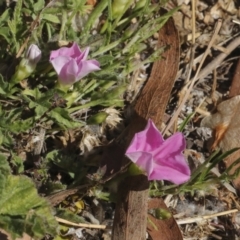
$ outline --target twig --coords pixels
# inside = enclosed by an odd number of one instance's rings
[[[191,81],[190,86],[186,86],[184,87],[188,89],[183,91],[186,91],[182,101],[179,106],[169,123],[163,132],[163,135],[168,131],[173,124],[175,120],[176,120],[180,113],[189,96],[192,89],[196,81],[201,77],[202,77],[201,74],[200,70],[202,67],[203,63],[208,55],[210,51],[211,47],[214,43],[220,29],[222,24],[222,19],[218,20],[214,33],[204,54],[202,59],[200,63],[196,73],[194,77]],[[228,55],[224,54],[225,57],[223,59]],[[209,63],[208,67],[210,65]],[[208,69],[208,71],[207,74],[209,71]]]
[[[22,45],[21,46],[16,56],[16,58],[19,58],[27,45],[29,40],[32,33],[32,32],[38,23],[39,21],[40,13],[39,13],[35,20],[32,23],[29,29],[28,30],[28,34],[29,34]]]
[[[196,6],[195,0],[190,1],[192,2],[192,44],[191,48],[190,57],[189,67],[188,67],[186,76],[187,76],[185,80],[185,84],[186,86],[188,82],[189,83],[192,72],[193,66],[194,66],[195,48],[196,50],[195,41],[196,37],[195,33],[196,29],[195,27],[196,23],[196,16],[195,12]],[[178,127],[177,121],[177,117],[176,116],[174,123],[175,123],[173,128],[173,132],[177,132],[176,131]],[[184,97],[185,93],[184,94],[180,94],[180,97],[179,102],[181,102]],[[164,131],[164,136],[167,133],[170,128]],[[186,90],[184,89],[183,89],[182,93]],[[168,125],[167,126],[168,128]]]
[[[233,35],[228,38],[217,45],[212,46],[215,48],[219,48],[223,46],[225,44],[226,44],[233,39],[239,36],[239,33],[237,33]],[[194,59],[193,64],[196,65],[200,62],[204,53],[201,54]],[[180,77],[183,71],[183,68],[182,68],[178,71],[176,79]],[[225,52],[226,51],[227,53],[226,47],[224,51],[221,52]]]
[[[78,223],[78,224],[64,219],[57,217],[55,217],[55,218],[58,222],[73,226],[87,228],[103,229],[106,229],[107,227],[106,225],[102,225],[90,224]]]
[[[206,220],[212,218],[225,215],[233,213],[238,212],[238,209],[234,209],[232,210],[224,211],[222,212],[209,215],[194,217],[196,218],[187,218],[179,220],[176,220],[176,221],[179,225],[184,224],[194,223],[197,222]]]
[[[206,76],[214,69],[218,67],[227,56],[235,49],[240,45],[240,37],[238,37],[235,39],[226,47],[228,54],[224,53],[219,54],[217,57],[204,68],[200,71],[199,75],[198,75],[196,80],[197,80]]]
[[[232,22],[240,25],[240,21],[238,20],[232,20]]]
[[[222,240],[222,237],[219,236],[213,233],[209,234],[216,239]]]
[[[196,27],[196,4],[195,0],[192,0],[192,43],[194,47],[195,43],[195,41],[196,35],[195,37]]]
[[[215,107],[216,107],[217,103],[217,101],[214,95],[217,87],[217,72],[215,68],[213,71],[213,81],[211,94],[211,98],[213,102]]]

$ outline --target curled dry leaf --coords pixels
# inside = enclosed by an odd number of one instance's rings
[[[234,148],[240,147],[240,137],[239,139],[240,131],[240,95],[234,97],[219,104],[217,108],[217,113],[210,116],[204,118],[201,123],[201,126],[208,127],[214,130],[214,142],[211,149],[215,149],[218,145],[222,151],[225,152]],[[240,156],[240,149],[229,156],[224,160],[226,167],[228,167],[237,160]],[[239,195],[240,193],[240,176],[233,180],[233,183]],[[230,172],[232,175],[240,166],[240,164],[237,164]]]

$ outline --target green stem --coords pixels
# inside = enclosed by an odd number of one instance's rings
[[[106,8],[108,4],[108,0],[101,0],[94,9],[90,15],[87,22],[86,23],[83,31],[83,35],[85,35],[82,41],[82,44],[85,44],[87,42],[90,32],[90,30],[93,24],[100,16],[103,12],[105,8]]]
[[[65,38],[64,36],[63,36],[67,20],[67,14],[65,10],[62,10],[62,19],[61,28],[59,34],[59,40],[61,40]]]
[[[96,52],[91,55],[93,57],[97,57],[97,56],[102,54],[110,50],[115,47],[119,44],[120,44],[121,40],[122,39],[120,39],[116,41],[107,45],[107,46],[101,48]]]

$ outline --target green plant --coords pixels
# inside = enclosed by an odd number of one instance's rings
[[[89,165],[83,161],[75,162],[77,154],[73,153],[69,158],[59,148],[68,151],[67,147],[56,143],[66,132],[79,131],[80,136],[84,128],[105,123],[108,116],[107,108],[121,109],[124,105],[124,94],[131,74],[142,65],[154,62],[159,58],[164,49],[155,50],[149,46],[147,40],[163,26],[176,9],[162,15],[158,12],[164,3],[155,5],[147,1],[139,1],[136,5],[128,0],[122,9],[116,13],[116,7],[123,2],[104,0],[100,0],[94,8],[85,1],[73,0],[67,1],[19,0],[11,6],[0,4],[0,37],[1,41],[0,58],[0,151],[8,157],[0,156],[0,191],[1,195],[0,226],[11,234],[14,238],[20,236],[25,232],[36,239],[41,239],[46,233],[56,236],[58,225],[55,220],[53,211],[46,201],[38,196],[36,188],[32,181],[25,176],[21,175],[26,173],[35,180],[35,173],[41,186],[49,184],[51,190],[62,189],[65,183],[57,183],[52,180],[51,171],[57,169],[73,184],[82,184],[88,180],[87,175],[90,168],[99,164]],[[83,49],[90,47],[90,58],[95,58],[100,64],[101,70],[90,74],[80,81],[76,82],[68,89],[63,89],[56,87],[58,78],[49,61],[50,51],[57,49],[62,44],[66,47],[74,41]],[[35,62],[27,61],[28,46],[38,46],[41,51],[41,60]],[[108,193],[102,192],[100,186],[91,189],[97,197],[108,199]],[[46,142],[46,152],[37,151],[36,142]],[[143,53],[148,53],[146,58],[140,63],[136,63],[136,55]],[[39,134],[42,129],[44,133],[41,140]]]
[[[217,149],[205,162],[201,164],[192,172],[190,180],[183,184],[179,186],[174,185],[162,186],[156,182],[152,184],[150,192],[150,196],[162,196],[168,194],[173,194],[186,193],[188,192],[193,193],[198,190],[205,190],[209,189],[213,186],[227,182],[232,180],[238,176],[240,169],[238,169],[232,174],[228,174],[234,166],[240,162],[240,159],[235,162],[228,168],[218,176],[214,174],[211,170],[218,165],[218,163],[224,159],[231,154],[238,150],[238,149],[233,149],[224,153],[220,153]]]

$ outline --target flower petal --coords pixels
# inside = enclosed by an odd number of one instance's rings
[[[75,82],[77,81],[77,77],[78,67],[76,61],[73,59],[70,60],[70,61],[65,64],[61,70],[60,74],[59,75],[59,80],[61,84],[66,85],[71,85]]]
[[[153,122],[149,119],[147,124],[144,130],[135,134],[126,152],[127,153],[133,152],[136,151],[142,151],[151,152],[160,147],[160,146],[164,141],[164,140],[161,134],[156,127]]]
[[[148,176],[152,173],[153,169],[153,159],[151,154],[150,153],[142,152],[132,152],[134,153],[129,153],[125,155],[133,162],[142,170],[144,170],[147,174]]]
[[[186,165],[185,166],[181,166],[181,170],[180,170],[177,168],[173,168],[168,166],[156,165],[154,164],[152,173],[149,176],[148,174],[148,179],[151,180],[167,180],[172,182],[176,184],[181,184],[189,180],[190,176],[190,170],[185,160]]]
[[[174,156],[174,155],[182,153],[186,146],[186,144],[184,136],[182,133],[178,132],[179,133],[176,133],[163,142],[160,147],[155,149],[153,153],[154,158],[156,162],[160,161],[169,157],[170,156]]]
[[[86,47],[88,48],[84,49],[83,53],[82,51],[81,53],[77,60],[77,62],[80,61],[78,62],[82,61],[87,60],[88,55],[90,50],[90,47]]]
[[[50,58],[50,60],[52,60],[60,56],[70,57],[75,58],[80,57],[78,56],[82,54],[82,53],[78,45],[74,42],[72,46],[70,48],[68,47],[63,47],[57,50],[53,51],[51,51]]]
[[[60,56],[50,61],[58,75],[59,75],[64,65],[68,63],[70,60],[71,62],[71,58],[66,56]]]
[[[99,63],[98,61],[94,60],[89,60],[85,61],[82,61],[78,66],[79,68],[77,76],[77,80],[80,80],[81,79],[91,72],[94,71],[100,70]]]
[[[154,162],[157,167],[158,166],[163,166],[171,168],[183,173],[186,174],[190,175],[190,170],[188,165],[183,154],[181,153],[180,153],[173,156],[168,156],[168,158],[162,159],[157,162],[156,162],[154,158]]]
[[[26,53],[26,57],[24,58],[26,58],[33,64],[37,64],[41,58],[41,51],[38,47],[37,45],[33,44],[31,44],[28,49]]]

